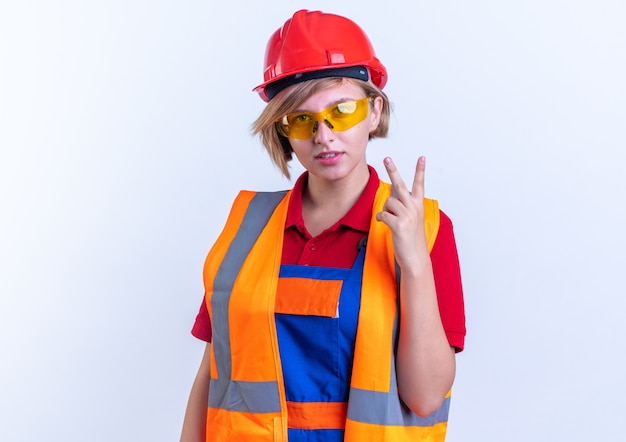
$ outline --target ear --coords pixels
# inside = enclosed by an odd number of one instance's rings
[[[381,96],[376,96],[373,100],[371,104],[371,110],[370,123],[371,121],[370,129],[370,133],[374,133],[377,129],[379,124],[383,106],[383,100]]]

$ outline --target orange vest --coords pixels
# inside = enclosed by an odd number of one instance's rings
[[[287,410],[274,316],[279,270],[281,263],[284,231],[290,192],[261,192],[241,191],[235,201],[223,230],[208,255],[204,270],[206,299],[213,330],[210,392],[207,419],[207,441],[248,441],[287,442]],[[384,223],[376,221],[375,216],[391,193],[391,186],[381,181],[375,197],[364,263],[361,299],[344,439],[348,442],[381,441],[443,441],[445,437],[450,397],[449,393],[438,411],[427,417],[420,417],[410,411],[402,402],[397,391],[394,347],[397,340],[398,314],[398,293],[396,267],[390,230]],[[436,200],[424,199],[426,236],[429,250],[433,247],[439,227],[439,210]]]

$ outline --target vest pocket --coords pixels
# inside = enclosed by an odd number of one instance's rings
[[[338,400],[336,391],[341,391],[337,382],[339,375],[339,327],[338,308],[343,281],[294,277],[279,277],[275,307],[277,334],[286,389],[287,400],[299,402],[311,401]]]
[[[326,280],[292,277],[285,278],[281,277],[278,281],[275,309],[276,313],[308,316],[306,315],[334,318],[338,318],[338,307],[340,295],[343,284],[343,280]]]
[[[350,277],[354,272],[350,269],[320,268],[304,266],[282,266],[277,288],[275,304],[275,321],[287,401],[298,402],[343,402],[347,401],[352,352],[354,339],[345,339],[343,330],[349,322],[351,328],[356,329],[356,317],[358,309],[349,308],[353,290],[358,296],[360,285],[352,283]],[[351,295],[344,299],[347,290]]]
[[[288,401],[300,402],[315,401],[346,401],[343,374],[340,369],[339,319],[309,315],[305,316],[286,314],[276,314],[276,328],[287,398]]]

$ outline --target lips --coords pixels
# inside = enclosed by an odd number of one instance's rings
[[[322,159],[332,158],[338,155],[338,153],[334,152],[330,152],[328,153],[324,153],[317,156],[315,158]]]
[[[330,166],[335,164],[339,162],[343,155],[343,152],[332,151],[334,152],[323,152],[315,156],[315,160],[324,165]]]

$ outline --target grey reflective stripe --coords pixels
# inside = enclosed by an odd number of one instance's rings
[[[280,402],[277,382],[254,382],[234,381],[220,378],[211,380],[210,387],[209,406],[212,408],[220,408],[232,411],[258,413],[280,412]]]
[[[443,422],[447,422],[449,408],[450,398],[446,398],[440,408],[434,413],[425,417],[421,417],[415,414],[405,405],[401,401],[398,395],[389,393],[364,390],[355,388],[351,388],[348,410],[348,419],[359,422],[385,426],[421,426],[425,427],[430,426]]]
[[[258,192],[250,201],[241,223],[217,271],[213,284],[213,293],[211,299],[212,314],[213,342],[218,379],[211,379],[209,404],[211,407],[237,411],[260,412],[279,411],[280,407],[277,382],[254,382],[232,381],[232,369],[228,307],[234,283],[247,256],[278,205],[284,198],[286,191],[280,192]]]

